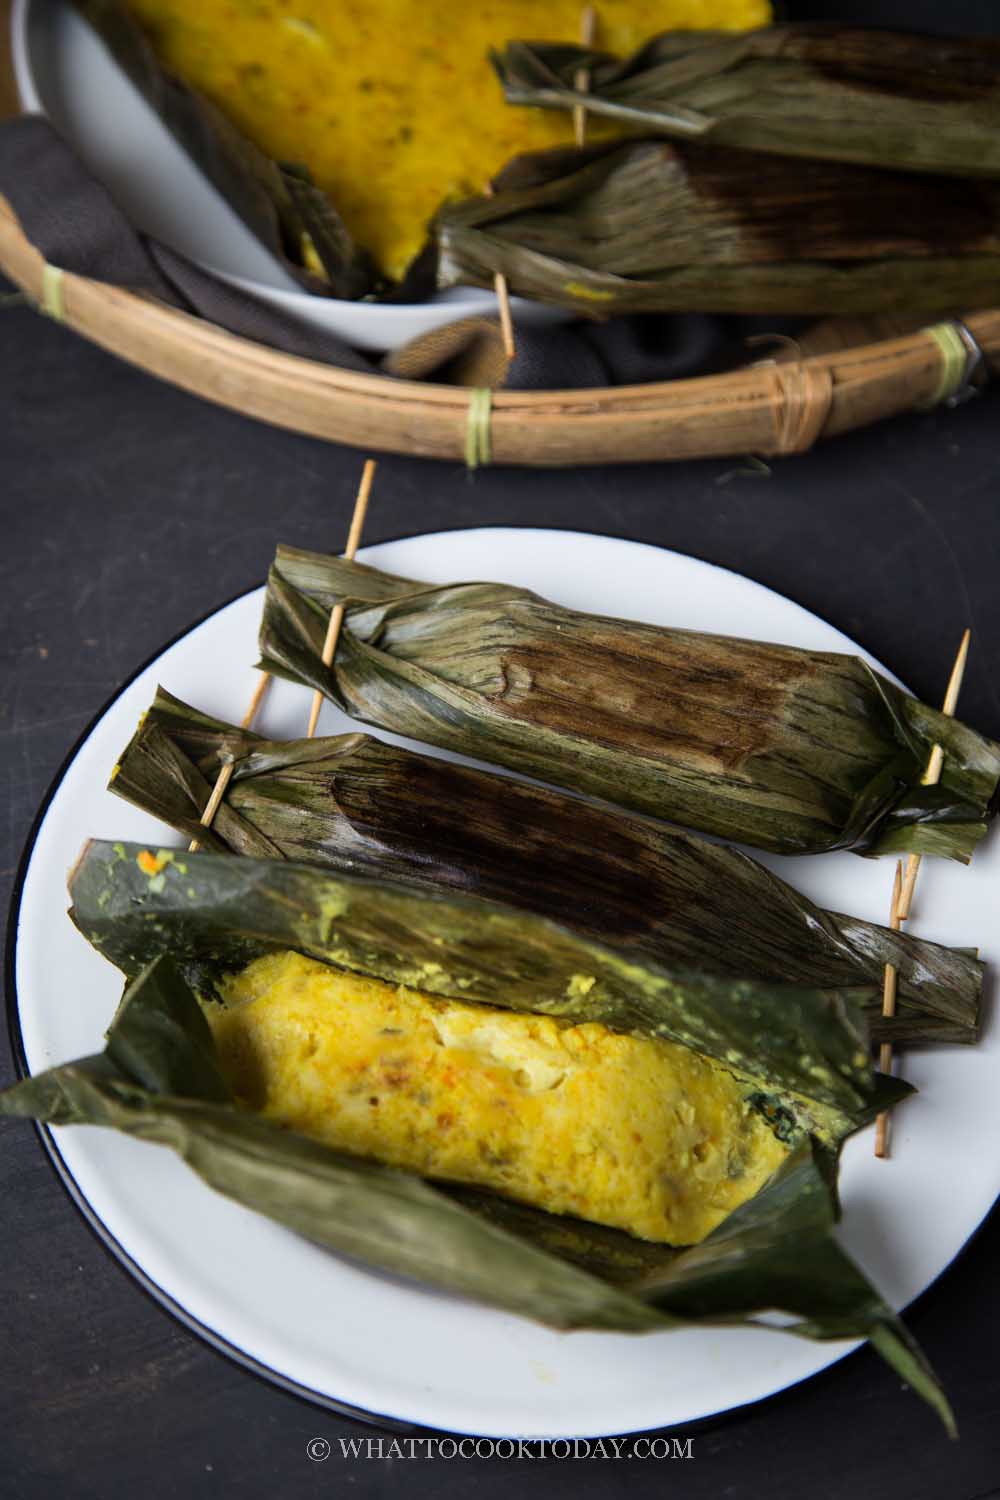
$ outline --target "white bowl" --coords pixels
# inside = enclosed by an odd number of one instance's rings
[[[493,294],[477,288],[458,288],[416,305],[390,305],[325,298],[305,293],[260,243],[186,155],[125,75],[120,71],[95,33],[65,0],[13,0],[12,45],[15,78],[24,110],[46,114],[95,176],[104,183],[135,227],[243,290],[310,325],[337,335],[356,348],[379,352],[395,348],[435,328],[471,315],[492,316],[498,308]],[[535,325],[567,321],[566,311],[515,298],[510,302],[515,321]]]

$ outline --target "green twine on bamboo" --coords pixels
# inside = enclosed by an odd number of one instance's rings
[[[922,330],[934,343],[940,352],[942,359],[938,383],[933,394],[923,405],[923,409],[933,408],[955,395],[964,384],[970,359],[970,349],[955,322],[948,321],[927,327]]]
[[[42,270],[42,283],[39,310],[61,324],[65,318],[65,311],[63,285],[63,272],[61,268],[45,263]]]
[[[471,389],[468,406],[465,445],[465,461],[469,470],[489,465],[492,459],[491,442],[492,391],[485,387]]]

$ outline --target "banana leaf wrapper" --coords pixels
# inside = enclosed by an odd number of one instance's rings
[[[372,259],[353,242],[329,197],[314,185],[304,167],[277,163],[261,151],[211,102],[164,69],[140,26],[118,0],[71,0],[76,10],[97,34],[113,58],[179,144],[256,237],[307,291],[357,300],[377,289],[378,279]]]
[[[694,1324],[754,1324],[775,1308],[790,1315],[790,1331],[814,1339],[867,1337],[895,1371],[934,1408],[951,1435],[956,1428],[946,1397],[917,1345],[893,1312],[831,1236],[836,1210],[826,1177],[805,1139],[767,1185],[698,1247],[679,1251],[634,1241],[628,1236],[458,1188],[443,1189],[415,1176],[330,1150],[241,1109],[229,1098],[202,1009],[169,955],[158,956],[132,980],[109,1030],[105,1051],[25,1080],[0,1095],[0,1114],[33,1118],[53,1125],[97,1124],[172,1148],[210,1187],[320,1244],[384,1271],[402,1275],[565,1330],[585,1328],[641,1334]]]
[[[941,314],[992,304],[1000,291],[1000,184],[823,162],[802,163],[770,154],[644,138],[580,150],[571,148],[521,155],[495,177],[491,194],[443,206],[434,224],[438,286],[489,285],[497,272],[506,276],[511,291],[592,317],[685,311],[816,316],[899,312]]]
[[[667,32],[653,38],[628,59],[563,43],[515,41],[491,57],[509,103],[570,110],[579,104],[597,116],[639,132],[818,160],[832,160],[906,171],[976,177],[1000,177],[1000,42],[985,37],[957,38],[836,25],[781,25],[742,34],[727,32]],[[587,91],[576,88],[580,69],[586,69]]]
[[[260,634],[261,665],[268,671],[317,689],[355,719],[700,831],[786,855],[849,849],[866,854],[915,851],[967,861],[995,811],[1000,771],[1000,746],[907,695],[855,657],[610,619],[561,608],[524,589],[493,582],[431,586],[329,556],[281,547],[269,576]],[[345,623],[332,666],[321,661],[329,611],[336,602],[345,604]],[[934,743],[945,751],[940,786],[923,786],[922,777]]]
[[[871,988],[824,991],[669,969],[632,950],[593,941],[530,911],[451,892],[419,890],[394,881],[368,879],[295,862],[165,850],[139,861],[144,846],[95,842],[88,845],[71,877],[71,917],[86,938],[130,978],[162,951],[172,954],[188,982],[205,998],[215,997],[219,980],[266,953],[292,949],[325,963],[448,998],[602,1024],[633,1035],[664,1038],[695,1049],[768,1089],[806,1100],[821,1133],[836,1134],[822,1112],[867,1119],[873,1088],[863,1007]]]
[[[359,734],[278,743],[200,713],[161,689],[115,769],[109,789],[211,850],[316,864],[341,873],[390,878],[421,889],[458,891],[532,910],[588,938],[647,954],[662,965],[724,976],[832,988],[881,984],[885,962],[899,972],[895,1016],[882,1017],[880,999],[874,996],[867,1015],[873,1040],[908,1044],[977,1041],[984,967],[974,956],[820,908],[743,853],[555,792],[426,756]],[[223,764],[234,767],[228,790],[208,830],[199,821]]]

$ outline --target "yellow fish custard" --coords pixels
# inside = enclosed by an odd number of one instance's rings
[[[126,0],[163,62],[183,80],[209,97],[259,146],[276,160],[304,164],[332,198],[357,242],[369,249],[387,274],[398,279],[424,242],[428,224],[443,199],[477,194],[505,161],[519,152],[570,143],[573,124],[564,112],[508,107],[487,59],[488,50],[516,38],[576,41],[580,23],[580,0],[431,0],[163,0]],[[597,45],[615,52],[628,52],[654,33],[667,29],[750,28],[771,20],[767,0],[601,0]]]
[[[785,1157],[787,1149],[746,1100],[747,1087],[717,1063],[676,1044],[625,1036],[596,1023],[566,1025],[553,1018],[446,1000],[340,972],[293,952],[259,958],[225,984],[224,1005],[207,1008],[226,1078],[243,1105],[332,1147],[435,1178],[482,1186],[555,1213],[576,1215],[647,1239],[679,1245],[697,1243],[760,1188]]]

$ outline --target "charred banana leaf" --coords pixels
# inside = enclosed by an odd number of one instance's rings
[[[210,1031],[197,1001],[169,957],[161,955],[135,977],[110,1028],[105,1052],[29,1078],[0,1095],[0,1114],[62,1124],[101,1124],[174,1149],[211,1188],[309,1238],[378,1269],[411,1277],[562,1329],[589,1328],[634,1333],[660,1331],[687,1324],[752,1324],[777,1307],[792,1315],[792,1331],[814,1339],[867,1337],[897,1373],[933,1407],[950,1433],[956,1431],[948,1401],[921,1352],[893,1312],[831,1236],[835,1213],[829,1187],[805,1141],[761,1191],[699,1246],[678,1252],[633,1241],[627,1236],[460,1190],[443,1190],[415,1176],[337,1153],[238,1108],[227,1095]]]
[[[827,162],[804,165],[775,155],[643,139],[585,150],[563,149],[517,157],[495,178],[493,194],[445,205],[435,221],[439,285],[490,284],[497,271],[505,275],[512,291],[591,316],[688,311],[814,316],[900,312],[941,314],[991,304],[1000,292],[1000,183],[898,173]]]
[[[992,39],[939,37],[869,28],[807,24],[778,26],[750,32],[667,32],[652,39],[628,59],[563,43],[512,42],[492,59],[509,103],[570,110],[580,103],[591,113],[641,132],[786,155],[956,176],[1000,177],[1000,43]],[[581,68],[586,70],[586,94],[576,88]]]
[[[968,860],[996,809],[1000,746],[905,694],[857,658],[594,616],[559,607],[524,589],[497,583],[426,585],[321,554],[280,547],[268,583],[260,636],[261,664],[270,671],[320,690],[355,719],[702,831],[787,855],[846,849],[868,854],[909,851]],[[338,601],[346,605],[346,623],[332,667],[321,661],[329,609]],[[922,786],[923,770],[935,742],[945,750],[940,786]]]
[[[532,910],[587,937],[647,954],[662,965],[726,976],[832,988],[881,983],[884,963],[893,962],[899,974],[897,1013],[885,1019],[876,997],[868,1017],[874,1039],[908,1044],[976,1041],[984,970],[973,956],[819,908],[743,853],[558,793],[402,749],[360,734],[276,743],[197,712],[161,689],[114,771],[109,789],[212,850],[320,864],[335,871],[392,879],[432,890],[454,890]],[[227,793],[208,831],[199,821],[223,763],[235,767]]]

